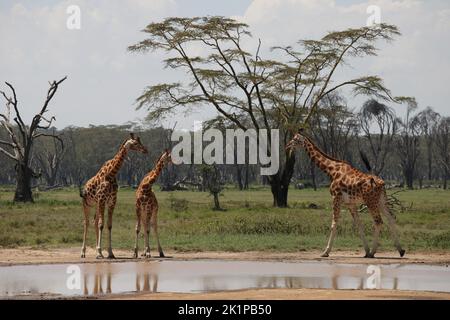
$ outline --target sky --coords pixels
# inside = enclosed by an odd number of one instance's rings
[[[380,0],[376,1],[362,0],[131,0],[21,0],[17,1],[1,0],[0,5],[0,90],[6,91],[5,80],[14,85],[18,94],[19,106],[28,122],[43,104],[50,80],[57,80],[67,75],[68,79],[62,84],[50,106],[49,114],[56,116],[55,126],[60,129],[70,125],[78,126],[120,124],[130,121],[141,121],[145,116],[145,110],[136,110],[135,100],[147,85],[183,80],[183,72],[163,69],[164,54],[157,52],[144,55],[127,52],[127,47],[143,39],[142,29],[148,24],[172,16],[193,16],[216,15],[229,16],[249,24],[254,39],[247,44],[250,51],[256,46],[258,37],[262,40],[263,53],[278,58],[267,49],[275,45],[290,45],[301,39],[318,39],[330,31],[365,26],[368,18],[367,7],[377,5],[381,10],[381,21],[397,25],[403,35],[390,44],[380,44],[378,56],[360,60],[351,60],[351,66],[339,70],[336,80],[363,75],[380,75],[395,96],[415,96],[421,109],[430,106],[443,115],[450,116],[450,2],[443,0]],[[211,109],[202,109],[189,116],[177,115],[163,124],[171,127],[177,121],[177,128],[192,128],[193,121],[204,120],[214,115]],[[69,15],[66,11],[70,5],[78,5],[81,11],[80,30],[69,30],[66,25]],[[350,97],[346,100],[351,108],[357,109],[364,100]],[[402,114],[404,106],[395,106],[398,113]],[[0,105],[0,113],[5,109],[3,100]]]

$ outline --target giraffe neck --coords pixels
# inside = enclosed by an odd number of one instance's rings
[[[128,152],[128,149],[124,146],[122,146],[114,157],[111,161],[112,162],[112,166],[108,168],[105,174],[106,175],[111,177],[116,176],[122,165]]]
[[[336,169],[336,165],[341,163],[341,161],[332,158],[326,154],[311,141],[307,138],[305,138],[305,148],[309,156],[318,167],[329,176],[332,177]]]
[[[164,157],[161,157],[161,159],[159,159],[155,167],[150,173],[148,184],[152,185],[157,179],[161,173],[163,169],[165,164]]]

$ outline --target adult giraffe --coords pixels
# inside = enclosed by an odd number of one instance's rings
[[[105,162],[96,175],[90,179],[80,191],[84,214],[84,227],[83,242],[81,252],[81,257],[85,258],[87,231],[89,223],[89,216],[90,208],[96,205],[97,209],[95,216],[96,245],[97,259],[103,258],[102,250],[101,246],[104,223],[104,212],[106,205],[108,209],[108,231],[109,235],[108,242],[108,259],[115,259],[112,249],[111,242],[112,218],[113,212],[116,204],[118,185],[116,180],[116,176],[122,165],[129,150],[137,151],[143,153],[148,153],[147,149],[142,144],[139,137],[135,137],[134,133],[130,133],[130,138],[123,142],[114,158]]]
[[[344,205],[349,209],[357,226],[364,246],[366,258],[374,258],[376,252],[379,244],[379,235],[383,223],[380,212],[381,212],[387,217],[391,233],[394,239],[395,245],[401,257],[403,257],[405,253],[400,244],[395,224],[395,220],[388,207],[384,181],[380,178],[371,174],[365,174],[354,168],[347,162],[335,159],[327,155],[321,150],[300,130],[287,145],[286,148],[291,150],[302,146],[316,165],[330,177],[331,181],[330,190],[333,200],[333,216],[329,240],[325,250],[321,256],[328,257],[331,251],[336,232],[341,206]],[[363,203],[366,205],[374,221],[374,229],[372,250],[370,250],[364,234],[364,229],[358,213],[357,206]]]

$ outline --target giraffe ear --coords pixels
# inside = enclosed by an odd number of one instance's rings
[[[132,138],[134,141],[135,137],[134,133],[130,133],[131,140]]]

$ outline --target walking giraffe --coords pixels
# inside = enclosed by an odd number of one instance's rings
[[[330,177],[331,181],[330,190],[333,200],[333,216],[330,235],[326,249],[321,256],[328,257],[331,251],[336,232],[341,206],[345,204],[351,213],[355,223],[358,228],[360,236],[364,246],[366,258],[374,258],[376,252],[379,244],[379,235],[383,222],[380,214],[380,210],[386,216],[395,245],[401,257],[403,257],[405,253],[400,244],[395,224],[395,219],[388,207],[384,181],[375,175],[363,173],[356,169],[346,162],[332,158],[319,149],[310,139],[303,134],[303,131],[299,131],[287,145],[286,148],[291,150],[302,146],[316,165]],[[358,213],[357,206],[363,203],[366,205],[374,221],[374,228],[372,249],[371,252],[364,234],[364,229]]]
[[[106,206],[108,209],[108,231],[109,235],[108,242],[108,259],[115,259],[112,249],[111,242],[112,218],[113,212],[116,204],[118,185],[116,180],[116,176],[122,165],[129,150],[137,151],[143,153],[148,153],[147,149],[142,144],[139,137],[135,137],[133,133],[130,133],[130,138],[123,142],[114,158],[105,162],[96,175],[90,179],[80,191],[84,214],[84,227],[83,242],[81,252],[81,257],[85,258],[87,231],[89,223],[89,216],[90,208],[96,205],[97,208],[95,216],[96,245],[97,259],[103,258],[102,249],[102,235],[104,224],[104,212]]]
[[[171,161],[171,156],[170,151],[166,149],[156,162],[155,168],[144,177],[139,186],[136,193],[136,234],[134,254],[134,258],[138,258],[138,238],[142,222],[144,226],[145,250],[142,256],[150,257],[149,235],[150,233],[149,224],[152,226],[157,242],[158,249],[160,257],[164,257],[164,254],[160,244],[157,225],[158,203],[155,195],[152,189],[152,185],[154,184],[161,173],[164,166]]]

